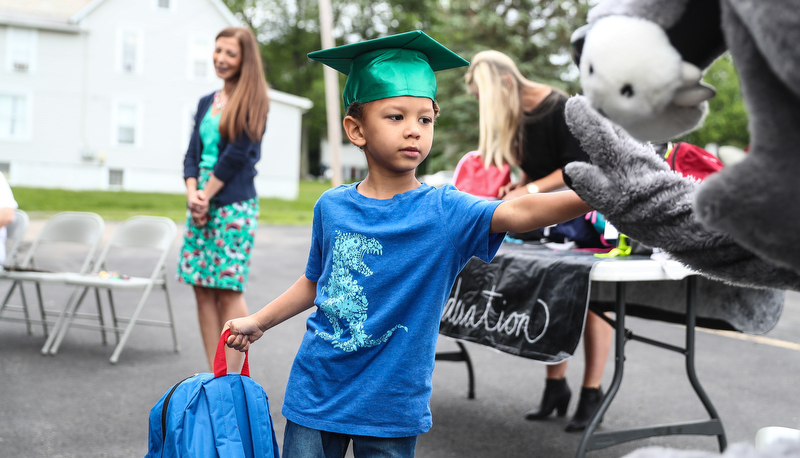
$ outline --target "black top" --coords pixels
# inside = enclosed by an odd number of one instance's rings
[[[590,162],[588,155],[582,150],[577,140],[568,129],[564,114],[567,97],[554,89],[534,110],[525,113],[522,122],[521,156],[519,160],[520,167],[525,173],[530,181],[534,181],[544,177],[574,161]]]

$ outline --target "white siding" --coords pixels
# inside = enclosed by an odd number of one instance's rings
[[[214,38],[220,30],[231,25],[232,17],[213,0],[170,0],[170,9],[159,8],[157,0],[106,0],[95,4],[75,28],[60,31],[37,29],[35,36],[35,72],[9,71],[7,64],[0,68],[0,93],[24,94],[28,103],[29,133],[26,139],[0,139],[0,163],[10,163],[10,184],[15,185],[77,189],[119,189],[109,186],[109,170],[121,170],[123,174],[122,190],[184,193],[182,167],[193,113],[200,97],[220,88],[223,84],[214,74],[211,59]],[[310,106],[309,100],[272,91],[273,98],[257,181],[259,195],[293,198],[297,195],[300,158],[301,116]],[[119,142],[120,104],[131,103],[136,107],[135,143],[131,145]],[[133,32],[137,38],[136,68],[134,72],[122,71],[121,44],[125,31]],[[9,27],[0,24],[0,64],[9,61]],[[203,57],[202,43],[207,44],[208,77],[194,77],[194,61]]]

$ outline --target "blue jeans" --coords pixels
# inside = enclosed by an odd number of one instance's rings
[[[389,438],[351,435],[327,432],[312,429],[299,425],[287,420],[284,435],[282,458],[344,458],[351,440],[353,444],[353,453],[356,458],[414,458],[417,436],[397,438]]]

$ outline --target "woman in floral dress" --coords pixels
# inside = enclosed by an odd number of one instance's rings
[[[256,41],[250,29],[230,27],[220,32],[216,38],[213,60],[216,73],[224,82],[223,89],[200,98],[193,132],[184,162],[184,176],[187,192],[187,221],[177,269],[178,281],[193,285],[197,302],[199,323],[209,367],[213,369],[213,360],[222,327],[227,320],[248,315],[244,294],[249,270],[249,265],[259,214],[259,205],[254,183],[256,173],[255,166],[261,156],[261,139],[264,133],[269,105],[268,90]],[[238,373],[242,355],[232,350],[228,356],[229,367]]]

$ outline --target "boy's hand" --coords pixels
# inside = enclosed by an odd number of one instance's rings
[[[264,334],[256,321],[252,316],[250,316],[227,321],[222,330],[230,328],[231,334],[226,342],[226,345],[239,351],[244,352],[248,350],[251,343],[259,339]]]

